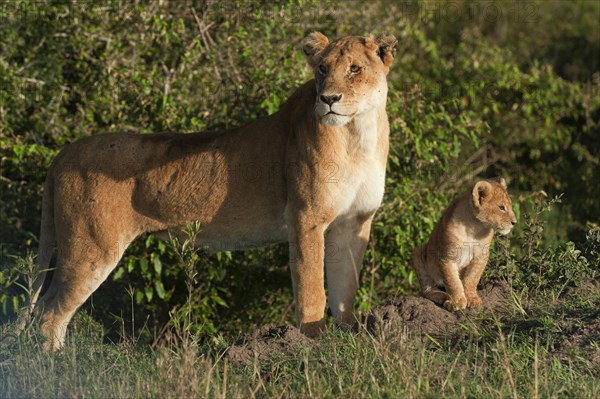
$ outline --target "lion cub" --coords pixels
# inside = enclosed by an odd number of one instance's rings
[[[477,285],[488,260],[490,244],[495,230],[504,235],[509,233],[517,221],[512,208],[512,202],[506,190],[506,181],[502,177],[499,181],[489,180],[478,181],[471,189],[455,200],[451,204],[445,211],[433,231],[428,242],[424,245],[416,248],[413,253],[413,264],[420,282],[422,295],[449,310],[463,309],[467,307],[480,307],[483,303],[477,292]],[[440,289],[445,287],[445,292]]]

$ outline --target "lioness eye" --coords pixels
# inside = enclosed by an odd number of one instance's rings
[[[361,70],[361,68],[359,66],[355,65],[351,65],[350,67],[350,71],[352,74],[356,74],[360,72]]]
[[[327,72],[327,68],[324,64],[320,64],[318,68],[320,73],[324,74],[324,76]]]
[[[506,207],[503,205],[499,205],[499,209],[503,212],[507,211],[506,210]]]

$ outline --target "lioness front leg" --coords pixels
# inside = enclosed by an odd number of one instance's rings
[[[466,308],[467,304],[467,300],[462,282],[460,278],[457,265],[449,261],[442,261],[441,270],[446,291],[449,297],[444,303],[444,307],[448,310],[452,311]]]
[[[326,235],[325,260],[328,294],[328,305],[337,324],[343,328],[351,327],[355,321],[353,312],[354,306],[354,301],[358,286],[360,271],[369,238],[372,216],[362,220],[353,218],[339,223],[329,229]]]
[[[326,300],[324,286],[324,227],[311,226],[307,227],[302,226],[290,230],[290,266],[294,296],[296,307],[296,320],[301,332],[310,337],[317,337],[325,326],[324,316]]]

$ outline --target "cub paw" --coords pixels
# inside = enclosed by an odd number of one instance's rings
[[[466,297],[462,296],[462,297],[455,298],[451,298],[445,301],[443,307],[444,305],[444,308],[450,311],[455,311],[461,309],[465,309],[467,306],[467,301]]]
[[[474,295],[468,296],[467,299],[467,306],[470,308],[478,308],[482,306],[482,301],[479,295],[475,294]]]

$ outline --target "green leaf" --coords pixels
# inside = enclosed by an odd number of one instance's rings
[[[166,250],[166,246],[164,242],[165,241],[159,240],[158,239],[157,243],[160,254],[164,254]]]
[[[148,269],[148,260],[144,258],[143,258],[139,261],[142,272],[146,273]]]
[[[153,291],[152,287],[148,286],[144,288],[145,294],[145,295],[148,302],[152,302],[151,301],[153,297]]]
[[[160,276],[162,269],[162,264],[159,257],[158,256],[154,256],[153,258],[154,269],[159,276]]]
[[[129,258],[127,268],[128,272],[131,273],[134,269],[134,260],[133,258]]]
[[[119,267],[113,275],[113,281],[119,280],[124,274],[125,272],[125,268],[123,267]]]
[[[166,299],[167,295],[167,294],[164,288],[163,284],[160,280],[156,280],[154,283],[155,288],[158,295],[160,299]]]
[[[138,290],[136,290],[135,295],[135,299],[137,304],[143,303],[142,302],[144,297],[144,293],[142,291]]]

